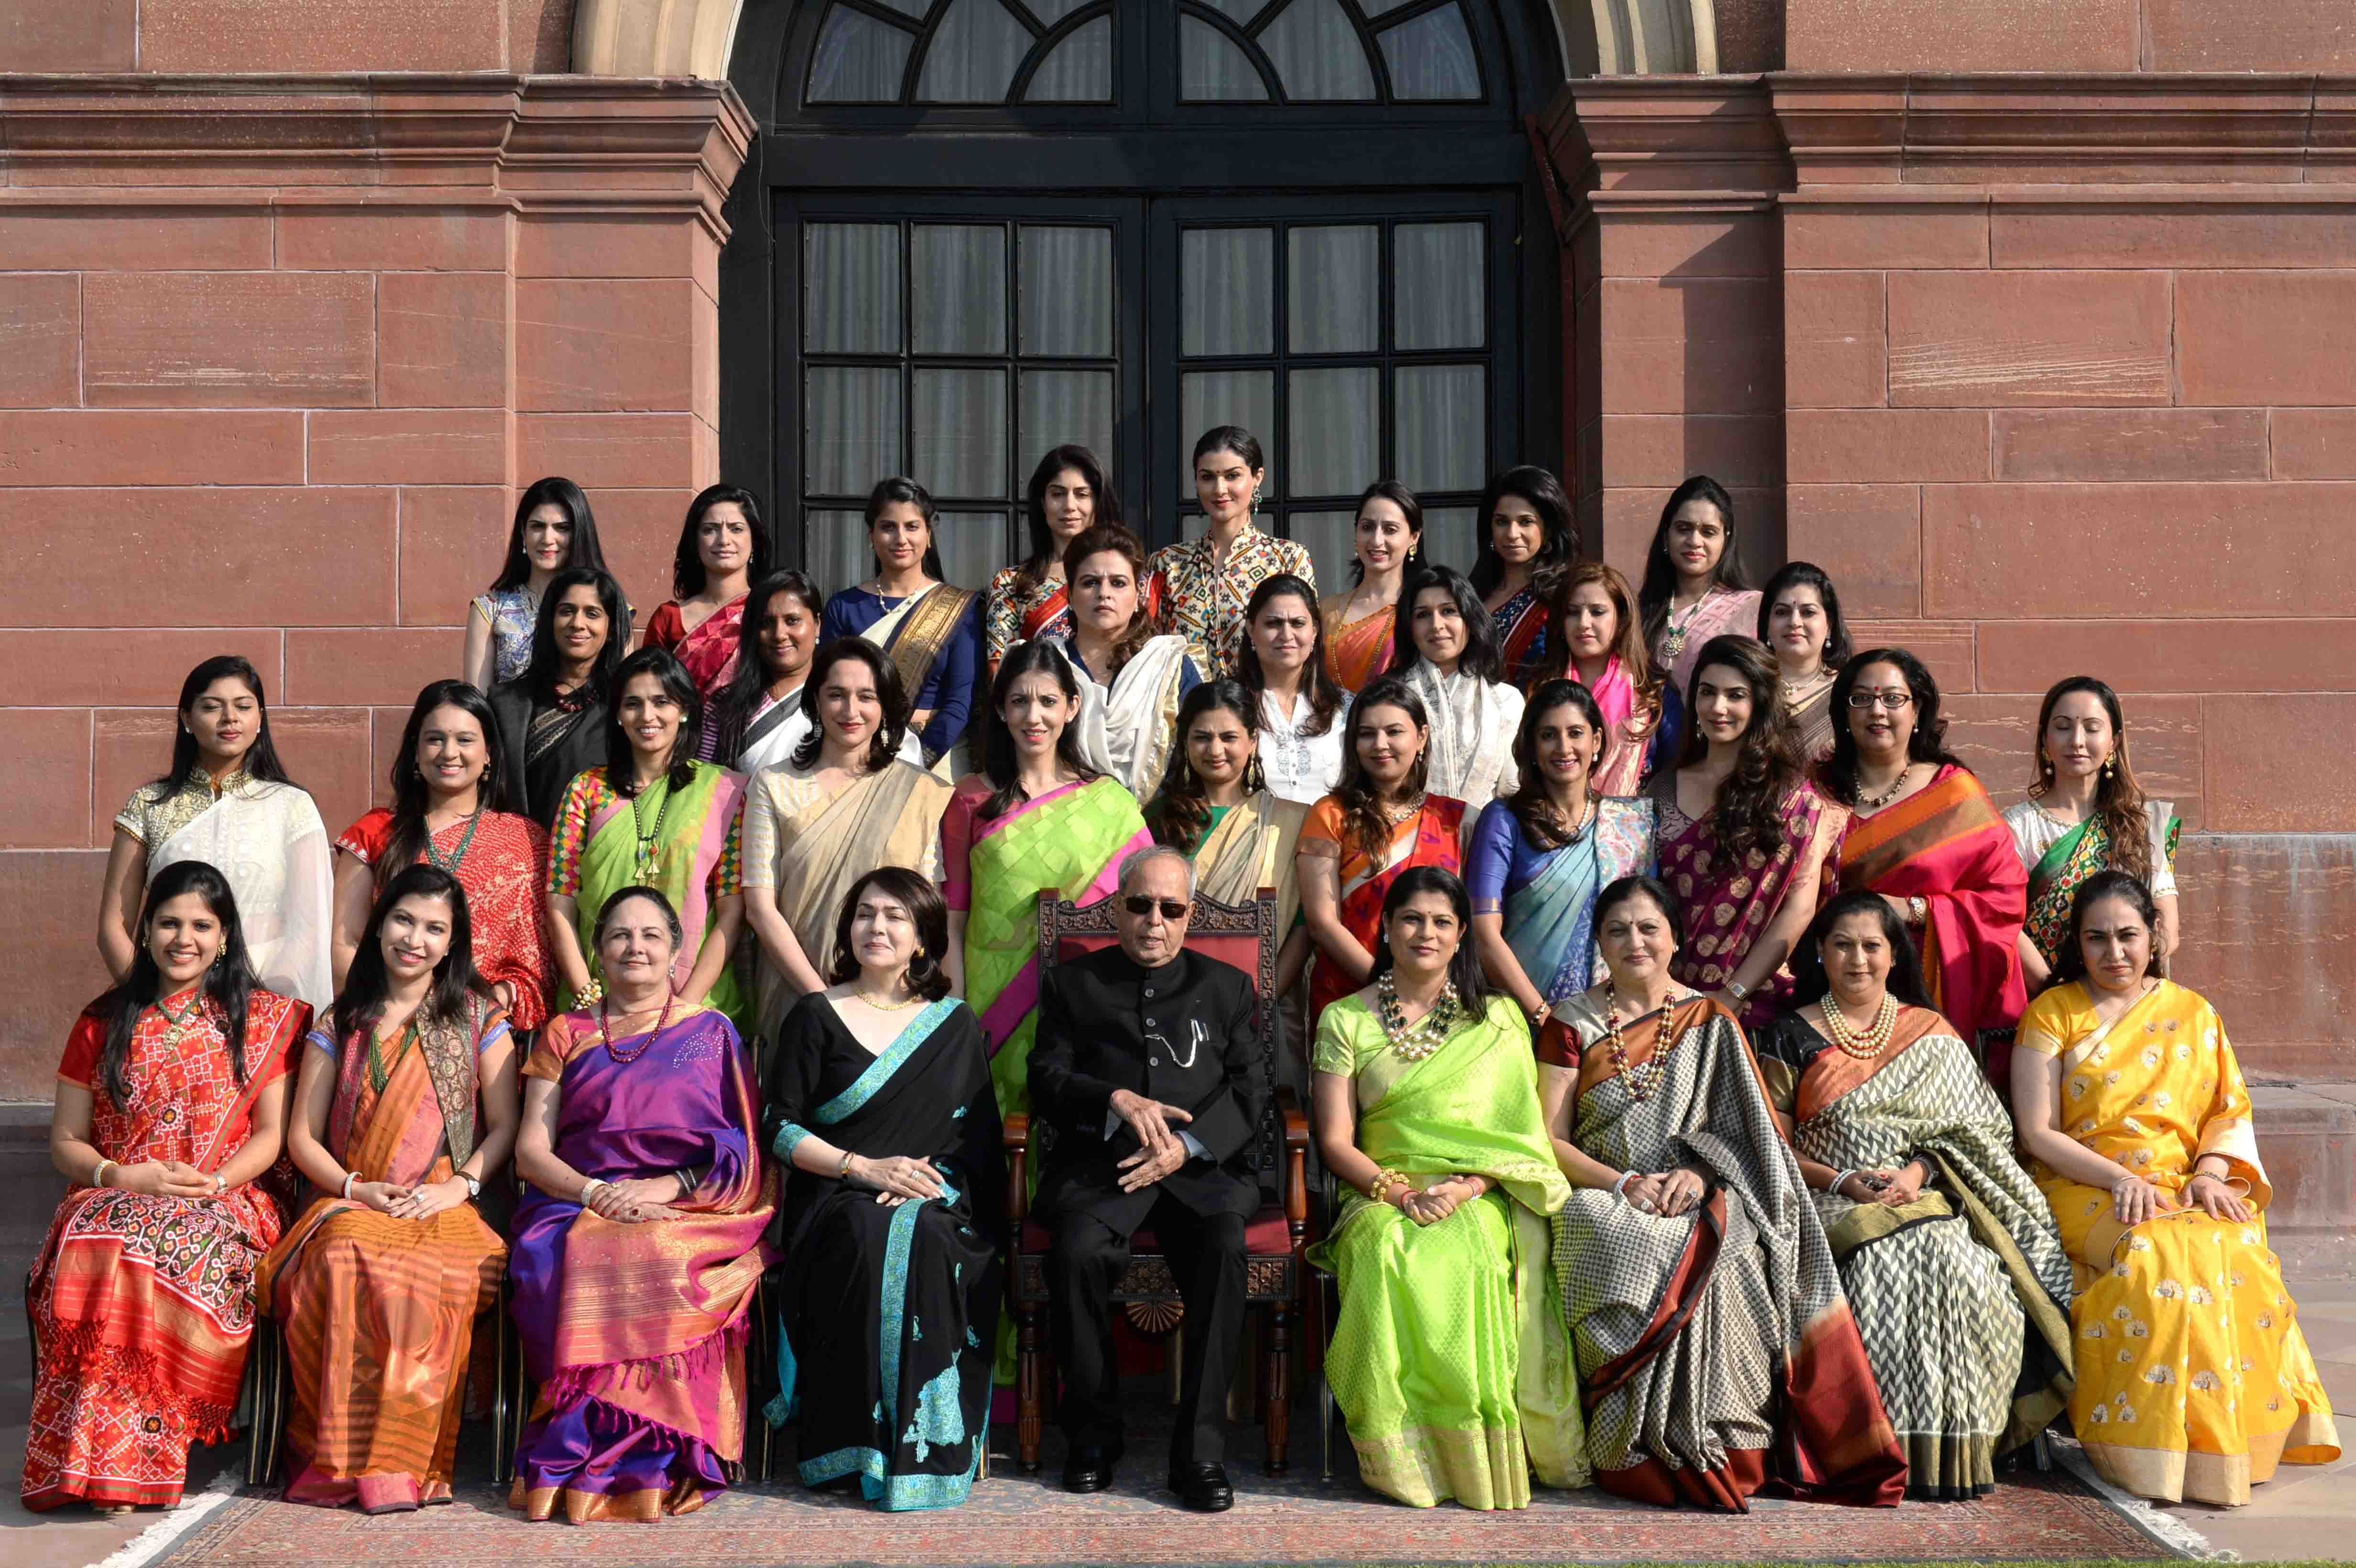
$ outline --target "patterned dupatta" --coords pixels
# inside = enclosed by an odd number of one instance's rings
[[[686,632],[673,650],[707,701],[722,691],[735,671],[740,646],[741,629],[747,596],[743,594],[720,606],[692,629]]]
[[[1370,954],[1376,948],[1382,907],[1391,885],[1401,872],[1413,866],[1434,865],[1461,875],[1462,870],[1462,830],[1465,808],[1462,801],[1428,794],[1416,816],[1401,825],[1387,847],[1387,859],[1365,862],[1355,874],[1344,874],[1338,911],[1342,923]],[[1323,1008],[1358,987],[1339,968],[1321,958],[1312,965],[1311,1018],[1321,1016]],[[1344,844],[1344,867],[1356,845]]]
[[[2054,841],[2029,871],[2025,929],[2050,967],[2054,965],[2069,936],[2073,901],[2079,885],[2113,863],[2113,838],[2107,825],[2097,816],[2089,817]],[[2149,808],[2155,837],[2171,861],[2179,843],[2181,823],[2164,802],[2152,802]]]
[[[594,927],[605,899],[624,887],[643,882],[663,892],[679,914],[685,933],[672,968],[674,986],[683,985],[692,973],[711,916],[710,880],[725,850],[731,828],[742,809],[744,776],[710,763],[698,762],[689,785],[674,791],[667,774],[641,792],[636,802],[615,792],[590,818],[581,856],[576,933],[594,974],[597,968]],[[649,848],[651,863],[642,869],[638,862],[638,819],[642,813],[650,829],[659,817],[662,829]],[[712,1004],[729,1009],[737,997],[734,967],[729,967],[712,989]]]
[[[1525,973],[1549,1003],[1558,1005],[1601,978],[1603,971],[1592,928],[1593,901],[1601,889],[1621,877],[1650,870],[1655,861],[1655,816],[1651,801],[1598,797],[1595,820],[1586,832],[1552,852],[1537,875],[1503,898],[1502,934]]]
[[[328,1117],[327,1147],[364,1179],[410,1185],[424,1180],[445,1147],[454,1170],[469,1157],[477,1146],[477,1050],[504,1019],[495,1005],[470,994],[466,1019],[406,1026],[386,1059],[367,1023],[348,1031],[337,1059],[337,1075]]]
[[[1066,584],[1058,580],[1041,583],[1037,596],[1023,609],[1018,621],[1016,641],[1030,641],[1051,635],[1068,635],[1072,629]]]

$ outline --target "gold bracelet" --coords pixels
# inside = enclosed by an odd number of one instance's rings
[[[843,1155],[837,1175],[837,1180],[848,1180],[854,1155],[847,1150]]]
[[[1403,1173],[1391,1168],[1381,1171],[1368,1190],[1369,1199],[1377,1203],[1387,1202],[1393,1189],[1412,1186],[1411,1180]]]

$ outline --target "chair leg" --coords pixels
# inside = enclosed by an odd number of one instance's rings
[[[2040,1473],[2050,1471],[2051,1465],[2050,1437],[2048,1432],[2040,1430],[2032,1439],[2032,1455],[2036,1469]]]
[[[1040,1468],[1043,1420],[1044,1400],[1041,1308],[1035,1302],[1017,1306],[1016,1445],[1018,1460],[1024,1473],[1034,1473]]]
[[[490,1477],[495,1485],[503,1487],[510,1483],[520,1413],[516,1405],[515,1364],[518,1359],[509,1311],[509,1289],[503,1277],[494,1298],[493,1353],[490,1440],[491,1445]]]
[[[251,1487],[269,1486],[276,1477],[284,1417],[285,1350],[273,1319],[257,1317],[250,1341],[244,1376],[251,1404],[245,1484]]]
[[[1264,1430],[1267,1455],[1266,1468],[1270,1475],[1285,1475],[1289,1469],[1289,1454],[1290,1392],[1290,1345],[1292,1309],[1290,1304],[1280,1300],[1270,1304],[1266,1310],[1267,1340],[1262,1353]]]

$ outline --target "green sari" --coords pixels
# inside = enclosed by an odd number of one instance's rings
[[[1492,997],[1485,1018],[1462,1023],[1430,1058],[1410,1062],[1393,1051],[1363,991],[1328,1007],[1319,1026],[1314,1069],[1351,1080],[1358,1118],[1356,1146],[1373,1160],[1425,1186],[1450,1174],[1480,1174],[1493,1189],[1429,1227],[1351,1189],[1329,1236],[1309,1251],[1310,1262],[1338,1275],[1342,1307],[1324,1364],[1368,1485],[1406,1503],[1427,1507],[1449,1498],[1479,1510],[1526,1507],[1531,1470],[1547,1487],[1583,1487],[1590,1478],[1575,1361],[1551,1288],[1549,1221],[1569,1196],[1544,1125],[1527,1025],[1508,997]]]
[[[2090,816],[2051,844],[2029,871],[2029,890],[2024,928],[2049,966],[2055,965],[2062,948],[2068,942],[2076,891],[2089,877],[2115,864],[2111,831],[2100,816]],[[2180,839],[2181,821],[2165,801],[2148,803],[2146,813],[2156,858],[2162,855],[2171,866]]]

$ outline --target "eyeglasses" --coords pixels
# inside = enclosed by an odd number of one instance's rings
[[[1881,690],[1854,689],[1848,694],[1847,704],[1853,709],[1867,709],[1878,706],[1891,711],[1902,709],[1913,701],[1912,690],[1905,688],[1890,688]]]
[[[1174,923],[1185,918],[1190,912],[1190,905],[1183,901],[1170,900],[1156,900],[1148,896],[1134,895],[1125,898],[1124,905],[1129,913],[1134,916],[1144,917],[1152,913],[1157,907],[1165,921]]]

